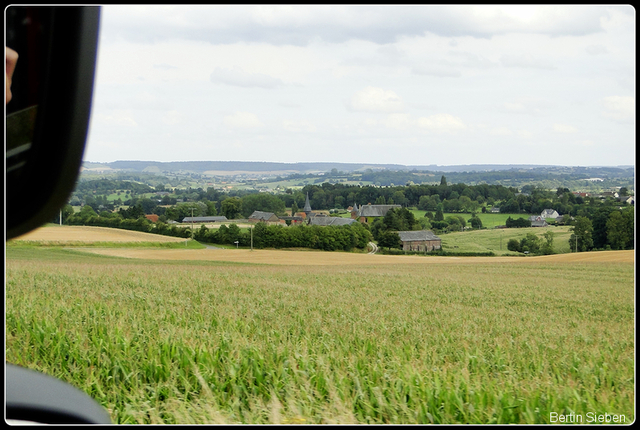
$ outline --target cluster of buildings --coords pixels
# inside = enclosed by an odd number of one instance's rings
[[[278,216],[270,212],[254,211],[247,220],[252,223],[262,222],[274,225],[287,223],[292,225],[306,223],[309,225],[326,226],[339,226],[350,225],[357,222],[365,224],[369,224],[377,218],[384,217],[390,209],[402,207],[399,205],[362,205],[359,207],[355,205],[350,210],[351,218],[332,217],[322,213],[313,212],[310,205],[308,193],[307,194],[303,211],[291,216]],[[399,231],[398,234],[402,242],[404,251],[416,251],[423,252],[430,251],[441,248],[441,239],[430,231],[426,230],[420,231]]]
[[[577,197],[590,197],[597,198],[601,199],[612,198],[622,203],[627,203],[630,205],[635,205],[635,200],[634,196],[625,195],[621,195],[617,192],[613,191],[603,192],[594,194],[586,192],[572,192],[573,195]],[[593,179],[599,179],[598,177]]]
[[[531,221],[531,227],[544,227],[548,226],[547,219],[552,220],[559,223],[563,221],[564,216],[558,214],[558,212],[552,209],[544,209],[540,215],[534,215],[529,217],[529,221]]]

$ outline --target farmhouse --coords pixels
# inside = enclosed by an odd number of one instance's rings
[[[398,234],[402,242],[404,251],[416,251],[427,252],[436,249],[441,249],[441,239],[431,231],[427,230],[423,230],[419,231],[399,231]]]
[[[619,198],[619,194],[616,192],[606,191],[608,192],[603,192],[595,196],[593,196],[601,199],[612,198],[617,199]]]
[[[149,214],[145,215],[145,218],[154,223],[158,221],[159,217],[158,215],[154,214]]]
[[[279,223],[279,219],[274,213],[268,212],[258,211],[254,211],[247,220],[252,223],[263,222],[269,224],[274,224]]]
[[[531,227],[547,227],[548,225],[548,223],[544,220],[532,220],[531,223]]]
[[[229,220],[224,216],[202,216],[200,217],[187,217],[183,218],[182,222],[185,223],[204,223],[225,222]]]
[[[620,196],[618,199],[619,201],[624,203],[625,202],[630,205],[634,205],[635,203],[635,201],[634,196]]]
[[[389,210],[393,208],[401,208],[401,205],[361,205],[359,209],[356,203],[351,212],[351,218],[359,221],[362,223],[369,223],[373,221],[373,218],[384,217]]]
[[[558,218],[560,216],[558,212],[552,209],[544,209],[540,215],[542,219],[548,219],[546,218],[554,219]]]

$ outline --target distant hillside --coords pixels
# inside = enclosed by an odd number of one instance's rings
[[[518,169],[528,170],[532,169],[559,170],[569,169],[574,173],[579,172],[596,174],[603,171],[634,168],[632,166],[602,167],[571,167],[536,165],[510,165],[488,164],[458,165],[441,166],[437,165],[413,165],[353,163],[320,162],[296,163],[256,162],[230,161],[194,161],[172,162],[138,161],[118,161],[107,163],[95,163],[87,162],[83,163],[83,168],[89,170],[108,170],[157,173],[170,172],[214,173],[219,174],[226,172],[232,173],[245,172],[257,173],[258,172],[279,174],[284,173],[316,173],[329,172],[333,169],[344,172],[364,171],[368,169],[375,170],[406,171],[457,172],[476,172],[499,171]]]

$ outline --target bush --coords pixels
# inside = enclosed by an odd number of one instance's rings
[[[510,239],[507,244],[507,249],[510,251],[517,252],[521,252],[520,243],[517,239]]]

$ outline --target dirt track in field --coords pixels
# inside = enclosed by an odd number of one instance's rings
[[[543,256],[521,257],[439,257],[375,255],[335,252],[307,251],[261,250],[207,249],[203,250],[153,249],[99,249],[84,249],[84,251],[104,255],[140,259],[168,260],[217,261],[262,264],[285,265],[362,265],[460,263],[468,264],[479,263],[485,264],[498,263],[582,263],[599,262],[634,263],[634,251],[613,251]]]
[[[16,241],[49,242],[80,242],[84,243],[99,242],[184,242],[186,239],[133,231],[102,227],[74,226],[46,226],[32,231],[13,240]]]

